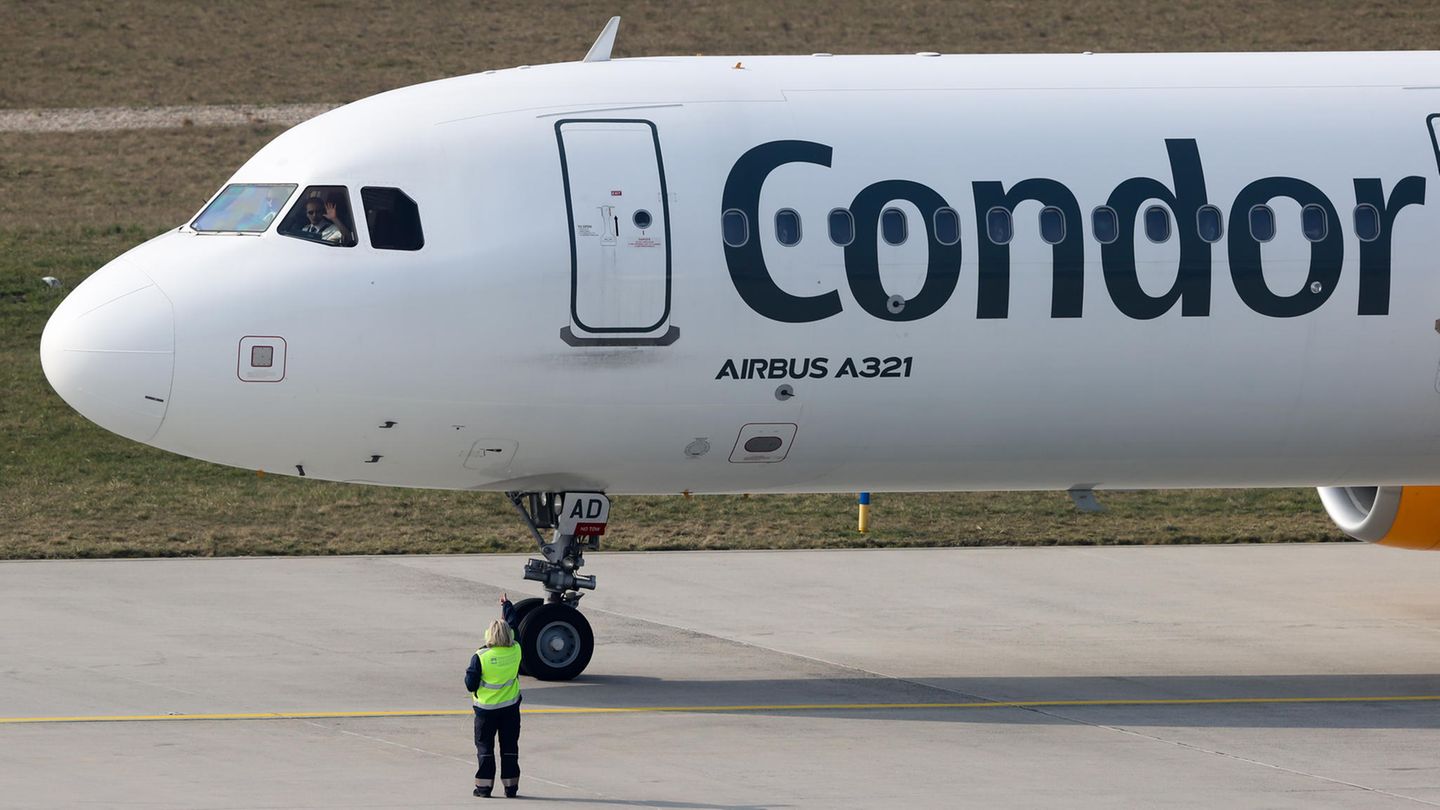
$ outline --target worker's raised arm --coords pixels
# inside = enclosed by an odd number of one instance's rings
[[[513,628],[516,628],[517,623],[516,616],[516,612],[513,605],[508,598],[508,594],[502,593],[500,600],[501,611],[503,620]]]

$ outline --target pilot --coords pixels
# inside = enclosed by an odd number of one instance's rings
[[[495,773],[494,742],[498,732],[501,753],[500,774],[505,796],[513,798],[517,795],[520,771],[518,763],[518,742],[521,726],[519,675],[521,648],[514,638],[510,623],[515,617],[514,607],[506,594],[501,594],[500,603],[503,618],[491,622],[485,633],[485,646],[476,651],[465,674],[465,687],[472,694],[474,711],[474,738],[479,766],[475,776],[474,796],[488,798],[492,795]]]
[[[299,230],[302,235],[314,240],[336,245],[349,243],[349,232],[338,213],[336,203],[332,201],[324,201],[318,196],[307,199],[305,205],[306,225]]]

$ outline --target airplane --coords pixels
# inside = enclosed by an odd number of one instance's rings
[[[333,110],[282,133],[245,163],[190,221],[118,256],[73,290],[48,320],[40,348],[45,375],[63,400],[104,429],[173,453],[267,473],[386,486],[505,492],[541,550],[523,572],[548,594],[518,604],[526,672],[543,679],[570,680],[586,669],[596,641],[577,603],[596,578],[578,573],[607,526],[611,496],[641,493],[785,493],[1317,486],[1328,514],[1354,538],[1423,550],[1440,545],[1440,211],[1440,52],[662,57],[610,59],[619,19],[613,18],[583,61],[487,71],[387,92]]]

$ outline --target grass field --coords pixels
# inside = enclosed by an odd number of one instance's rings
[[[1440,46],[1440,21],[1435,0],[1384,0],[1360,3],[1324,0],[1301,3],[1232,0],[1129,2],[1118,0],[992,0],[988,2],[813,0],[694,2],[568,0],[548,3],[435,2],[417,3],[252,0],[245,3],[181,3],[162,0],[53,0],[38,2],[7,0],[0,4],[0,107],[53,107],[326,101],[348,101],[401,85],[493,68],[579,59],[612,13],[624,16],[615,56],[679,54],[970,52],[1308,50],[1425,49]]]
[[[566,2],[538,7],[443,3],[425,5],[321,3],[178,4],[166,2],[20,3],[0,2],[0,108],[345,101],[391,87],[493,67],[579,58],[610,13],[625,15],[616,56],[670,53],[1340,49],[1433,48],[1440,44],[1440,2],[1203,3],[1031,2],[873,4],[857,2],[618,3]],[[363,488],[271,477],[186,460],[112,436],[70,411],[47,387],[36,349],[45,319],[63,295],[38,281],[51,274],[72,287],[115,254],[187,218],[246,157],[278,132],[272,127],[247,127],[0,136],[0,557],[457,552],[530,548],[518,521],[500,496]],[[1342,539],[1321,512],[1313,490],[1104,493],[1105,514],[1079,514],[1063,493],[877,495],[873,533],[856,534],[852,499],[843,495],[725,498],[629,498],[618,500],[607,548],[634,549],[1006,544],[1297,541]]]

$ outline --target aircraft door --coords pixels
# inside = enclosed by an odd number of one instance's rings
[[[677,340],[680,331],[670,323],[671,293],[671,257],[668,198],[656,125],[646,120],[559,120],[556,127],[567,205],[571,258],[570,325],[561,330],[561,338],[571,345],[667,345]]]
[[[1437,167],[1440,167],[1440,113],[1428,115],[1426,122],[1431,144],[1434,151],[1437,163]]]

